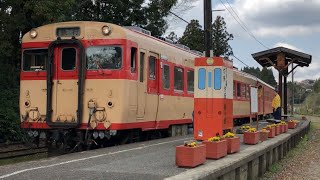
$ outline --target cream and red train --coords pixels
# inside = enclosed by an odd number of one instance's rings
[[[51,24],[42,26],[34,29],[24,35],[22,41],[22,62],[20,88],[20,107],[21,127],[27,129],[30,136],[37,137],[48,137],[53,132],[53,136],[56,141],[60,140],[69,134],[78,136],[77,142],[83,139],[102,139],[121,134],[129,134],[135,131],[143,132],[161,129],[170,130],[173,135],[177,131],[187,131],[187,125],[192,122],[194,87],[194,58],[199,57],[199,53],[190,50],[185,46],[171,43],[151,36],[148,31],[133,27],[121,27],[113,24],[101,22],[93,22],[77,21]],[[235,88],[234,93],[234,118],[248,117],[247,107],[248,101],[248,84],[260,84],[264,92],[259,102],[264,104],[259,111],[262,116],[272,112],[268,108],[271,101],[270,87],[258,80],[238,71],[234,71]]]

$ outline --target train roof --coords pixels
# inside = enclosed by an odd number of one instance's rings
[[[247,78],[250,79],[255,80],[264,85],[274,90],[275,88],[263,81],[255,76],[252,75],[242,71],[238,71],[240,70],[234,68],[233,70],[237,73],[242,75],[242,76]]]
[[[28,32],[23,36],[22,41],[23,43],[30,42],[40,42],[53,41],[57,39],[57,30],[60,28],[73,28],[80,27],[79,30],[80,31],[78,36],[75,36],[76,39],[86,40],[97,39],[107,39],[111,38],[116,39],[125,39],[131,36],[144,37],[152,41],[156,41],[164,44],[191,54],[196,57],[202,55],[202,53],[194,50],[190,50],[187,46],[180,44],[175,44],[171,41],[165,38],[161,37],[157,37],[151,36],[151,32],[141,28],[133,26],[119,26],[115,24],[105,22],[87,21],[69,21],[67,22],[62,22],[44,25],[33,29],[33,30],[37,30],[38,34],[36,38],[31,38],[29,34],[31,31]],[[102,34],[101,29],[104,25],[110,26],[112,31],[110,35],[106,36]],[[61,37],[61,39],[69,39],[72,37]]]

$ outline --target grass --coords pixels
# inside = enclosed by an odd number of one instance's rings
[[[39,153],[37,154],[31,155],[18,157],[7,159],[1,159],[0,162],[0,166],[11,164],[22,162],[28,161],[37,160],[44,158],[45,158],[47,157],[47,153]]]

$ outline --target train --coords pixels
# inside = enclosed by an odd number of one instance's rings
[[[164,38],[152,36],[150,31],[134,26],[122,27],[111,23],[87,21],[72,21],[44,25],[30,30],[22,38],[21,45],[22,51],[20,81],[20,114],[21,128],[25,129],[29,136],[37,140],[45,139],[65,150],[73,151],[84,144],[97,144],[112,141],[125,143],[130,139],[134,139],[142,134],[148,136],[161,133],[170,136],[187,133],[188,127],[193,121],[194,89],[194,59],[203,55],[199,52],[192,50],[186,46],[176,43]],[[273,95],[272,87],[257,78],[233,68],[234,83],[233,98],[234,123],[239,123],[249,117],[248,108],[249,97],[248,92],[249,85],[259,85],[259,115],[264,116],[272,113],[271,103]]]

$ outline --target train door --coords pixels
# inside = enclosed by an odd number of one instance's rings
[[[64,45],[66,46],[59,46],[55,48],[55,63],[54,70],[55,84],[53,87],[52,110],[53,110],[52,115],[52,120],[57,121],[63,123],[75,123],[77,118],[78,94],[78,77],[77,58],[78,50],[76,46]]]
[[[150,52],[147,63],[148,70],[147,71],[147,94],[145,106],[146,115],[145,118],[149,121],[156,121],[158,108],[159,102],[159,55],[155,53]]]
[[[137,120],[139,120],[144,119],[145,114],[146,96],[146,90],[145,75],[146,60],[145,62],[146,56],[146,51],[142,49],[140,49],[139,68],[139,79],[137,85],[138,86],[137,89],[138,104],[137,113]]]
[[[80,125],[81,121],[83,105],[83,86],[84,82],[85,66],[86,62],[82,55],[83,55],[83,47],[80,41],[72,39],[70,40],[61,40],[53,41],[49,46],[49,55],[47,69],[47,110],[46,121],[49,126],[56,127],[77,127]]]

